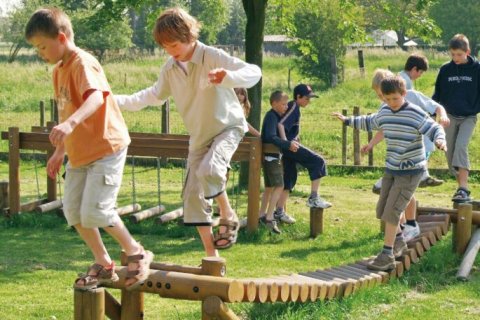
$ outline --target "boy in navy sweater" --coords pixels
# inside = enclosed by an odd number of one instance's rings
[[[262,143],[272,143],[280,149],[280,153],[266,153],[263,160],[263,164],[265,188],[260,209],[260,220],[265,222],[268,229],[275,233],[281,233],[274,218],[274,213],[276,206],[284,187],[283,174],[283,170],[281,161],[282,151],[290,150],[295,153],[300,145],[295,141],[287,141],[280,138],[278,127],[278,123],[287,110],[288,94],[278,90],[272,93],[270,97],[270,102],[272,109],[267,112],[264,117],[261,133]]]
[[[468,152],[468,145],[475,127],[479,110],[480,98],[480,63],[468,54],[470,54],[469,40],[463,34],[457,34],[449,41],[449,50],[452,60],[441,67],[436,80],[435,87],[435,91],[432,99],[443,105],[447,112],[450,122],[450,126],[445,130],[447,142],[449,149],[446,154],[449,168],[452,173],[457,177],[458,188],[451,200],[463,202],[471,200],[468,185],[468,179],[470,167]]]
[[[382,130],[387,145],[386,168],[382,181],[382,187],[376,210],[377,217],[385,222],[384,246],[379,255],[368,265],[369,269],[386,271],[394,268],[395,258],[401,257],[408,248],[399,226],[400,219],[415,191],[424,173],[427,160],[426,158],[422,135],[426,135],[441,150],[447,150],[444,129],[438,124],[424,111],[419,107],[405,100],[406,92],[405,81],[399,76],[385,78],[381,83],[381,92],[386,105],[382,106],[378,112],[367,116],[346,117],[339,113],[332,114],[346,124],[358,129],[369,130]]]

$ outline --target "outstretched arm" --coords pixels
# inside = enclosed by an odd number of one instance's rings
[[[370,141],[368,144],[361,147],[361,152],[363,153],[367,153],[374,148],[375,144],[376,145],[383,140],[384,137],[383,130],[379,130],[375,135]]]

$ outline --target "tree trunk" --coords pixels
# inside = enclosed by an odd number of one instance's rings
[[[405,37],[405,33],[404,32],[400,30],[396,30],[397,38],[398,39],[397,42],[398,45],[402,50],[407,51],[407,47],[403,45],[406,41]]]
[[[11,45],[10,50],[8,59],[8,63],[10,63],[14,62],[18,54],[18,53],[22,47],[22,44],[20,43],[15,43],[17,44],[12,44],[12,47]]]
[[[247,63],[255,64],[261,68],[263,63],[263,42],[265,18],[265,14],[268,0],[242,0],[247,19],[245,35],[245,59]],[[254,87],[247,90],[252,107],[248,120],[251,125],[256,128],[260,128],[262,89],[262,78]],[[248,183],[248,163],[242,163],[241,166],[239,182],[243,189]]]

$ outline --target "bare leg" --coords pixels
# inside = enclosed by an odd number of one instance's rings
[[[204,247],[207,256],[212,256],[217,257],[219,256],[218,252],[214,247],[214,240],[213,236],[212,227],[208,226],[198,226],[197,229]]]
[[[416,200],[415,195],[413,195],[405,210],[405,216],[406,220],[416,220]]]
[[[142,252],[142,246],[133,238],[124,224],[120,219],[119,221],[115,226],[111,227],[106,227],[103,229],[117,241],[128,256],[138,254]]]
[[[286,205],[287,201],[289,197],[290,191],[284,189],[277,203],[277,208],[282,208],[284,209]]]
[[[260,210],[259,211],[260,215],[263,214],[265,214],[267,211],[267,207],[271,198],[271,196],[272,188],[265,188],[264,192],[262,195]]]
[[[233,210],[230,204],[227,193],[223,192],[215,198],[220,210],[220,215],[222,219],[224,219],[238,221],[238,218],[236,214]],[[221,240],[217,242],[217,245],[222,246],[228,243],[228,241],[226,240]],[[218,232],[222,233],[226,232],[226,227],[220,227]]]
[[[95,263],[105,266],[111,265],[112,261],[105,247],[100,234],[98,228],[85,228],[80,224],[76,224],[78,225],[74,225],[75,228],[88,247],[91,251],[94,257]]]
[[[270,188],[274,190],[273,191],[271,194],[269,203],[268,204],[268,209],[266,214],[267,216],[267,220],[271,221],[274,217],[273,216],[275,210],[279,199],[283,192],[283,187],[277,187],[275,188]]]
[[[456,177],[457,179],[458,186],[464,188],[468,190],[468,184],[469,170],[464,168],[459,168],[458,171],[458,173]]]
[[[311,181],[311,193],[318,193],[320,182],[320,178],[316,179]]]
[[[398,229],[398,223],[397,225],[386,222],[385,224],[385,228],[384,245],[387,246],[393,247],[395,241],[395,237]]]

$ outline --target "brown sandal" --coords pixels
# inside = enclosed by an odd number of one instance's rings
[[[127,257],[127,266],[134,262],[136,265],[136,270],[127,270],[126,281],[126,289],[130,291],[135,289],[141,286],[145,281],[148,277],[150,272],[150,264],[153,260],[154,256],[152,252],[144,249],[142,253],[130,256]],[[135,281],[128,285],[130,279],[134,279]]]
[[[239,222],[235,220],[221,219],[220,218],[218,227],[226,227],[226,231],[222,232],[218,231],[214,237],[214,245],[215,249],[228,249],[236,243],[238,235],[239,226]],[[219,245],[218,242],[222,240],[228,241],[224,245]]]
[[[112,263],[111,268],[106,268],[99,264],[95,263],[90,266],[85,274],[80,274],[78,278],[75,280],[74,287],[75,289],[86,290],[92,289],[105,284],[111,284],[119,280],[119,278],[115,271],[115,266],[113,262]],[[79,283],[82,282],[82,284]]]

